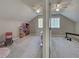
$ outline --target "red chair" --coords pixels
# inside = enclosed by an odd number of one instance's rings
[[[12,36],[12,32],[6,32],[5,35],[5,43],[6,47],[7,45],[11,45],[13,43]]]

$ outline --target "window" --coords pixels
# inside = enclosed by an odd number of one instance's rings
[[[51,18],[51,28],[60,28],[60,18],[59,17],[57,18]]]
[[[43,28],[43,18],[38,18],[38,28]]]
[[[56,18],[51,18],[50,24],[51,26],[49,27],[54,28],[60,28],[60,18],[58,17]],[[43,28],[43,18],[38,18],[38,28]]]

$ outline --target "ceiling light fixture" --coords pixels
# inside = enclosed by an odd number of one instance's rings
[[[37,8],[36,13],[40,13],[41,11],[42,10],[38,9]]]
[[[61,10],[57,8],[56,11],[60,11]]]
[[[60,4],[57,4],[57,7],[60,7]]]

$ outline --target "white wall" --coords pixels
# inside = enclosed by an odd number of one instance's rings
[[[37,16],[29,22],[30,24],[30,28],[31,34],[35,35],[33,34],[37,35],[40,35],[40,31],[44,30],[42,28],[38,28],[38,18],[43,17],[41,16]]]
[[[75,33],[78,34],[79,34],[79,22],[76,22],[75,27]],[[72,34],[72,37],[76,39],[78,42],[79,40],[79,36],[73,36]]]
[[[65,35],[65,32],[71,32],[71,33],[75,32],[75,22],[70,20],[70,19],[62,15],[58,16],[52,16],[55,17],[60,17],[60,28],[58,29],[52,29],[52,33],[54,37],[54,34],[56,36],[61,35]]]
[[[79,33],[79,22],[76,22],[75,30],[77,31],[75,31],[78,35]]]
[[[19,26],[21,25],[22,21],[12,20],[14,21],[10,20],[0,20],[0,41],[4,39],[4,33],[7,32],[12,32],[13,34],[14,39],[16,37],[18,37],[19,31]]]
[[[54,36],[58,35],[56,36],[61,35],[65,35],[65,32],[75,32],[75,23],[76,22],[72,21],[66,17],[61,15],[57,15],[55,16],[55,15],[51,17],[56,17],[56,16],[59,17],[60,17],[60,29],[51,29],[51,33],[53,36],[56,35]],[[33,20],[30,21],[31,28],[31,32],[34,33],[39,34],[42,29],[39,29],[38,26],[38,17],[42,17],[40,16],[35,17]]]
[[[18,34],[18,28],[21,24],[23,21],[29,21],[36,16],[36,14],[28,5],[27,7],[27,3],[26,5],[22,0],[0,0],[0,40],[4,39],[3,38],[3,34],[6,32],[11,32],[9,31],[13,32],[13,37],[14,37],[18,36],[19,32]]]

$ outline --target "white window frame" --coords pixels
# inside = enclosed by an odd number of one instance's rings
[[[38,18],[38,28],[43,28],[43,18]]]
[[[51,20],[50,24],[51,28],[55,28],[59,29],[60,27],[60,17],[53,17],[52,19],[51,17]],[[57,21],[59,22],[56,22]],[[56,27],[56,25],[57,25],[57,26]]]
[[[59,29],[60,27],[60,17],[52,17],[49,23],[49,27],[51,28],[55,28]],[[38,18],[38,28],[43,28],[43,18],[41,17],[42,18]],[[52,23],[56,23],[56,19],[58,22],[57,21],[58,26],[56,26],[52,25]],[[53,19],[54,21],[55,22],[52,21]],[[57,24],[55,24],[55,25],[56,25]]]

